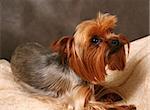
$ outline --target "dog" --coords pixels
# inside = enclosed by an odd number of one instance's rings
[[[38,95],[47,96],[56,100],[61,99],[61,102],[65,102],[68,104],[66,110],[119,110],[133,110],[137,109],[134,106],[130,105],[125,106],[125,105],[120,106],[102,103],[96,101],[94,85],[102,85],[105,81],[106,71],[106,67],[111,70],[117,70],[121,71],[125,68],[126,60],[126,55],[124,45],[127,44],[128,46],[128,52],[129,50],[129,42],[125,36],[121,34],[115,34],[113,31],[114,27],[116,26],[117,20],[116,16],[105,13],[107,14],[98,13],[97,17],[96,19],[88,20],[81,22],[76,28],[75,33],[71,36],[66,36],[61,38],[57,40],[51,44],[51,49],[45,47],[35,42],[26,43],[21,45],[17,47],[13,54],[11,58],[11,68],[17,82],[23,86],[27,91]]]

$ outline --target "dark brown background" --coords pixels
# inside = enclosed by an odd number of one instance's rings
[[[67,35],[72,35],[77,24],[79,24],[82,20],[94,18],[99,11],[103,12],[103,13],[107,12],[117,15],[118,19],[118,26],[115,31],[118,33],[122,33],[128,37],[130,41],[143,37],[149,34],[149,6],[149,0],[0,0],[1,4],[0,17],[0,58],[10,59],[12,52],[16,46],[24,42],[32,41],[36,41],[46,46],[47,46],[55,39],[62,36]]]

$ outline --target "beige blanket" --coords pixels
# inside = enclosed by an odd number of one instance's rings
[[[130,52],[129,56],[127,58],[127,65],[124,71],[123,72],[113,71],[108,71],[107,81],[104,85],[114,89],[120,93],[126,100],[127,101],[124,103],[130,104],[135,104],[137,108],[137,110],[149,110],[150,108],[150,56],[150,36],[137,40],[131,43]],[[0,110],[63,110],[59,108],[59,100],[58,102],[51,100],[47,101],[38,99],[23,91],[21,87],[14,81],[14,78],[11,71],[9,62],[5,60],[0,60]]]

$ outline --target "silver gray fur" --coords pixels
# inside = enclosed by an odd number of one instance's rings
[[[17,47],[13,54],[11,58],[11,66],[13,73],[18,81],[21,83],[25,83],[25,85],[28,85],[34,88],[30,90],[33,92],[35,92],[35,90],[40,91],[41,91],[46,94],[56,97],[60,96],[66,92],[72,89],[72,87],[76,86],[76,85],[80,84],[81,81],[79,77],[77,77],[74,73],[68,66],[64,65],[61,64],[61,56],[58,55],[58,53],[51,53],[49,49],[44,47],[41,45],[37,43],[27,43]]]

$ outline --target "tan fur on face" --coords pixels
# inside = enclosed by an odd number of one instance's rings
[[[88,20],[83,22],[76,27],[76,32],[74,36],[76,49],[77,53],[81,54],[79,56],[82,54],[82,50],[78,50],[79,48],[84,46],[85,42],[89,39],[87,37],[91,35],[92,34],[96,33],[97,34],[103,35],[107,33],[111,30],[116,26],[117,18],[114,16],[108,14],[108,13],[106,14],[98,13],[97,18],[92,20]]]
[[[100,48],[96,48],[93,46],[91,46],[90,42],[89,42],[93,35],[98,35],[106,41],[114,36],[115,36],[119,37],[113,33],[111,33],[111,30],[115,27],[117,20],[118,19],[114,16],[107,14],[98,13],[98,15],[96,19],[90,20],[85,21],[80,24],[76,27],[76,32],[74,35],[74,44],[75,44],[73,48],[74,56],[70,63],[72,68],[74,68],[75,72],[79,73],[79,76],[82,77],[82,78],[94,83],[100,83],[105,80],[105,68],[104,68],[106,65],[105,58],[105,54],[108,48],[108,44],[107,46],[106,43],[100,44],[102,45],[98,47]],[[125,55],[124,50],[124,48],[123,47],[123,52],[121,53],[123,56]],[[123,59],[124,62],[121,62],[121,64],[123,63],[124,65],[125,59],[124,57]],[[109,66],[112,67],[113,65]],[[124,66],[125,65],[121,66],[124,67]]]
[[[112,33],[112,29],[115,27],[117,20],[115,16],[107,14],[98,13],[98,15],[96,19],[88,20],[81,23],[76,27],[76,31],[73,37],[67,37],[62,38],[56,42],[53,46],[55,51],[59,51],[65,58],[62,59],[67,59],[69,66],[74,70],[76,74],[82,78],[82,79],[95,84],[99,84],[105,81],[105,77],[106,73],[105,66],[108,64],[109,69],[116,70],[122,70],[125,66],[126,58],[125,60],[124,44],[128,43],[127,39],[123,36]],[[112,55],[109,55],[109,58],[105,58],[107,57],[107,52],[111,49],[109,45],[109,42],[114,39],[118,39],[122,46],[117,52]],[[101,45],[96,46],[91,43],[91,38],[95,35],[99,36],[97,37],[103,40],[103,42],[99,44]]]

